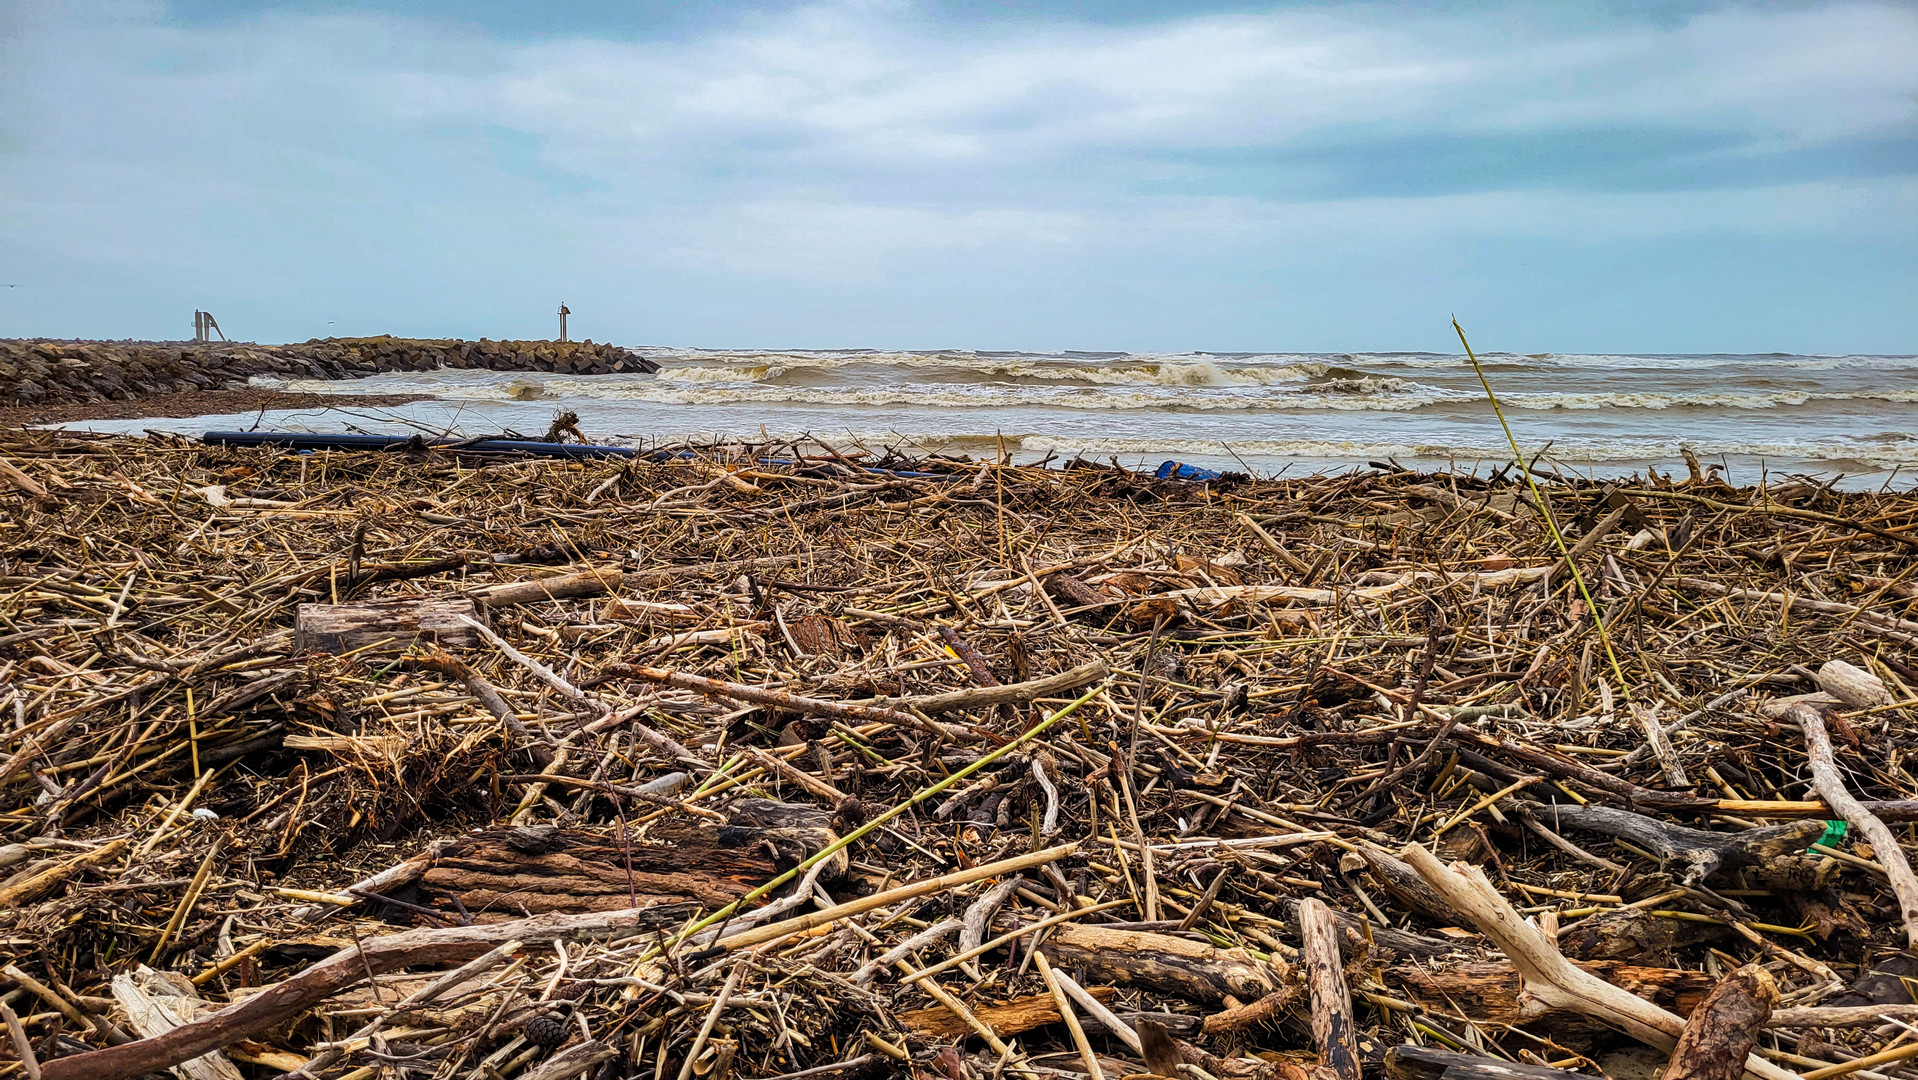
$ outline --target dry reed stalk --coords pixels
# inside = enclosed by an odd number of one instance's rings
[[[1379,467],[1340,475],[1184,485],[1078,460],[1061,469],[917,458],[852,445],[711,443],[621,463],[514,460],[458,454],[278,453],[39,431],[9,431],[0,452],[19,474],[0,486],[0,939],[19,973],[0,984],[35,1067],[59,1080],[121,1030],[110,984],[142,963],[189,980],[216,1010],[338,975],[400,932],[485,934],[497,920],[636,918],[629,936],[527,946],[439,996],[418,994],[431,972],[296,1003],[307,1019],[227,1048],[238,1063],[320,1060],[324,1080],[395,1067],[475,1080],[537,1080],[589,1068],[678,1076],[694,1046],[742,1078],[964,1067],[1039,1075],[1048,1062],[1138,1062],[1138,1022],[1233,1075],[1280,1075],[1233,1052],[1287,1045],[1269,1019],[1310,1001],[1295,987],[1220,1006],[1183,997],[1172,937],[1276,973],[1300,946],[1295,913],[1312,897],[1317,971],[1344,947],[1362,1045],[1446,1039],[1512,1058],[1601,1053],[1615,1037],[1546,1012],[1543,1026],[1517,1030],[1517,972],[1370,851],[1424,842],[1482,864],[1509,910],[1557,924],[1556,947],[1592,976],[1657,998],[1652,1034],[1732,966],[1769,960],[1784,1001],[1771,1024],[1819,1028],[1825,1040],[1776,1059],[1814,1074],[1896,1075],[1901,1052],[1834,996],[1883,993],[1865,976],[1909,939],[1888,874],[1918,802],[1908,765],[1918,614],[1918,495],[1646,478],[1621,487],[1548,474],[1514,480]],[[1779,703],[1820,690],[1819,673],[1862,706],[1809,696],[1845,794],[1883,827],[1752,862],[1720,857],[1689,886],[1684,844],[1757,851],[1754,827],[1836,815],[1808,784],[1810,759]],[[326,654],[297,651],[300,604],[388,605],[478,598],[484,638]],[[1147,944],[1123,984],[1090,985],[1026,959],[1063,925],[1129,930]],[[986,941],[968,950],[943,933],[861,985],[853,977],[876,957],[979,904]],[[963,1047],[895,1021],[932,1005],[965,1017]],[[685,945],[694,935],[757,947],[748,965]]]

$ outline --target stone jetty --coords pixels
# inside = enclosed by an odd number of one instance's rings
[[[317,339],[295,344],[73,341],[0,339],[0,404],[35,405],[112,400],[130,401],[151,395],[244,387],[253,376],[346,380],[387,372],[449,369],[486,369],[580,375],[656,372],[658,364],[625,348],[592,342],[424,340],[382,337]]]

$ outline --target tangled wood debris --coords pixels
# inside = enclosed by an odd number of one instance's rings
[[[1918,815],[1910,755],[1918,633],[1918,494],[1688,481],[1420,474],[1392,467],[1290,480],[1163,481],[1085,460],[1049,467],[896,455],[817,442],[705,445],[628,461],[525,460],[447,450],[313,453],[13,430],[0,447],[0,1078],[258,1080],[1092,1076],[1436,1080],[1904,1078],[1918,1051],[1918,884],[1903,846]]]

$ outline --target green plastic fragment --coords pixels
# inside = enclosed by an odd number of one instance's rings
[[[1826,821],[1824,833],[1815,844],[1831,848],[1836,848],[1844,842],[1848,831],[1848,822],[1842,820]]]

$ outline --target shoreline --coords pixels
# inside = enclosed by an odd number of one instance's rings
[[[350,405],[371,408],[405,405],[432,399],[432,394],[379,394],[357,395],[312,393],[249,388],[173,392],[147,395],[128,401],[115,400],[0,406],[0,426],[21,428],[95,420],[184,419],[244,412],[334,408]]]

